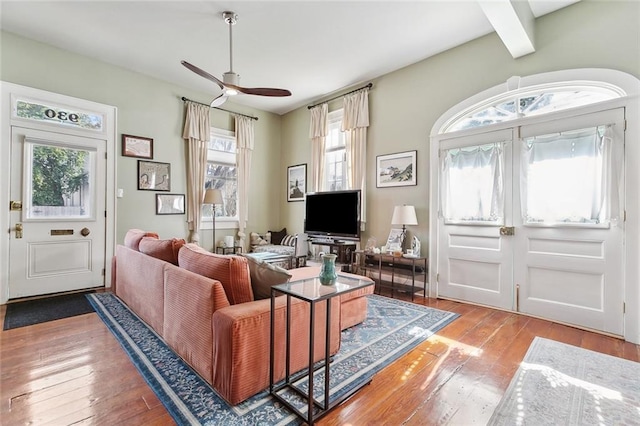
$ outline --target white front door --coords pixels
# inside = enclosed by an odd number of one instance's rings
[[[623,194],[622,161],[616,162],[616,155],[624,156],[624,111],[619,109],[513,129],[513,136],[505,130],[458,138],[441,139],[440,144],[440,180],[441,207],[438,224],[438,295],[525,313],[616,334],[623,335],[623,220],[617,217],[621,210],[618,194]],[[617,144],[614,149],[572,138],[571,133],[595,132],[596,126],[609,125],[609,142]],[[505,164],[490,162],[488,152],[500,155]],[[534,145],[543,139],[544,143],[533,155],[524,147]],[[582,206],[584,211],[565,211]],[[602,147],[602,153],[593,152]],[[602,221],[600,217],[613,218]]]
[[[106,140],[15,126],[11,127],[11,171],[10,194],[11,206],[10,217],[9,270],[9,299],[96,287],[105,285],[105,218]]]

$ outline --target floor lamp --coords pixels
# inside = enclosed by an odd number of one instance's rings
[[[203,204],[207,204],[212,205],[212,218],[213,240],[213,245],[212,252],[216,253],[215,252],[216,248],[215,231],[215,206],[218,204],[223,205],[223,199],[221,190],[217,189],[206,189],[202,205]]]

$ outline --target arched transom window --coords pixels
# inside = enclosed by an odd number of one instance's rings
[[[481,127],[522,118],[545,114],[601,102],[625,96],[625,92],[615,86],[600,82],[566,82],[505,92],[501,95],[474,105],[451,118],[443,127],[440,133],[446,133]]]

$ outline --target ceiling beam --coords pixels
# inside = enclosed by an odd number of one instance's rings
[[[479,0],[478,2],[484,13],[507,48],[513,57],[516,58],[535,52],[534,39],[534,24],[535,18],[527,1],[519,0]]]

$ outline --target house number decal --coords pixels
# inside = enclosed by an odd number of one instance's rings
[[[70,121],[76,123],[80,120],[78,114],[72,113],[70,114],[64,111],[56,111],[52,109],[47,109],[44,113],[47,118],[53,119],[57,119],[63,121]]]

